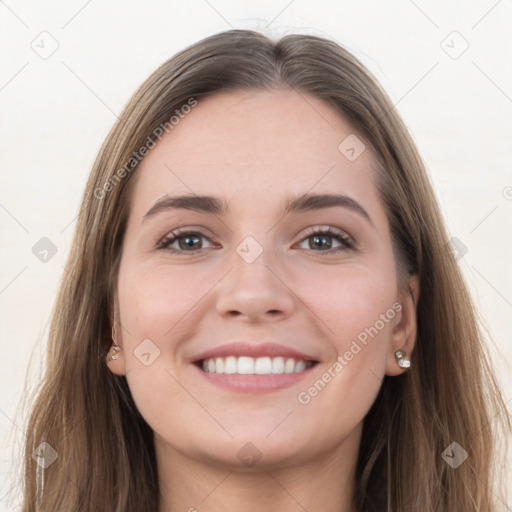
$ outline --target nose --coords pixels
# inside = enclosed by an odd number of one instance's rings
[[[291,287],[290,280],[282,266],[277,264],[277,258],[271,258],[270,251],[263,250],[259,256],[253,261],[244,258],[242,252],[234,254],[231,264],[231,270],[219,284],[217,299],[217,313],[224,317],[240,317],[252,323],[284,320],[291,315],[296,303],[296,297]]]

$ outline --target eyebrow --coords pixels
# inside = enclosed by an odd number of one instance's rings
[[[335,207],[341,207],[346,208],[360,215],[374,227],[375,226],[366,210],[355,200],[347,195],[339,194],[318,194],[307,193],[287,199],[282,210],[282,216],[292,213],[297,213]],[[143,222],[161,212],[173,209],[181,209],[218,215],[226,214],[228,207],[227,203],[214,196],[185,195],[175,196],[165,195],[156,202],[143,217]]]

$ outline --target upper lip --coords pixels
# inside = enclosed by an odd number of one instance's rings
[[[196,362],[211,358],[233,356],[237,357],[242,356],[255,357],[277,357],[281,356],[306,361],[317,361],[314,357],[287,346],[272,342],[260,343],[241,341],[239,342],[234,342],[218,346],[203,352],[194,357],[191,361]]]

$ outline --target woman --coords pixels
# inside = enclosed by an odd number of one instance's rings
[[[353,56],[330,40],[294,34],[275,42],[253,31],[232,30],[200,41],[163,64],[135,93],[101,148],[87,185],[71,252],[52,321],[47,373],[28,426],[24,512],[36,510],[83,511],[269,511],[496,511],[499,503],[494,492],[494,420],[505,408],[486,357],[470,298],[448,244],[447,232],[420,157],[393,105],[372,76]]]

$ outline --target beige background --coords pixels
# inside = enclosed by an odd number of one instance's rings
[[[408,125],[427,165],[450,230],[462,249],[460,262],[494,343],[490,349],[510,411],[512,395],[511,362],[512,262],[512,69],[509,58],[512,53],[512,1],[455,2],[398,0],[391,2],[365,1],[281,0],[250,2],[219,0],[180,2],[153,1],[143,8],[141,2],[113,0],[106,2],[81,0],[35,2],[0,1],[0,103],[1,109],[0,254],[0,360],[0,511],[13,511],[19,499],[14,488],[20,467],[13,451],[24,438],[24,417],[19,400],[32,389],[42,369],[49,318],[70,243],[80,199],[90,167],[104,137],[133,91],[158,65],[185,46],[215,32],[232,28],[256,28],[275,36],[294,31],[331,36],[354,53],[376,74]],[[57,253],[44,264],[31,250],[42,237],[48,237],[56,247]]]

